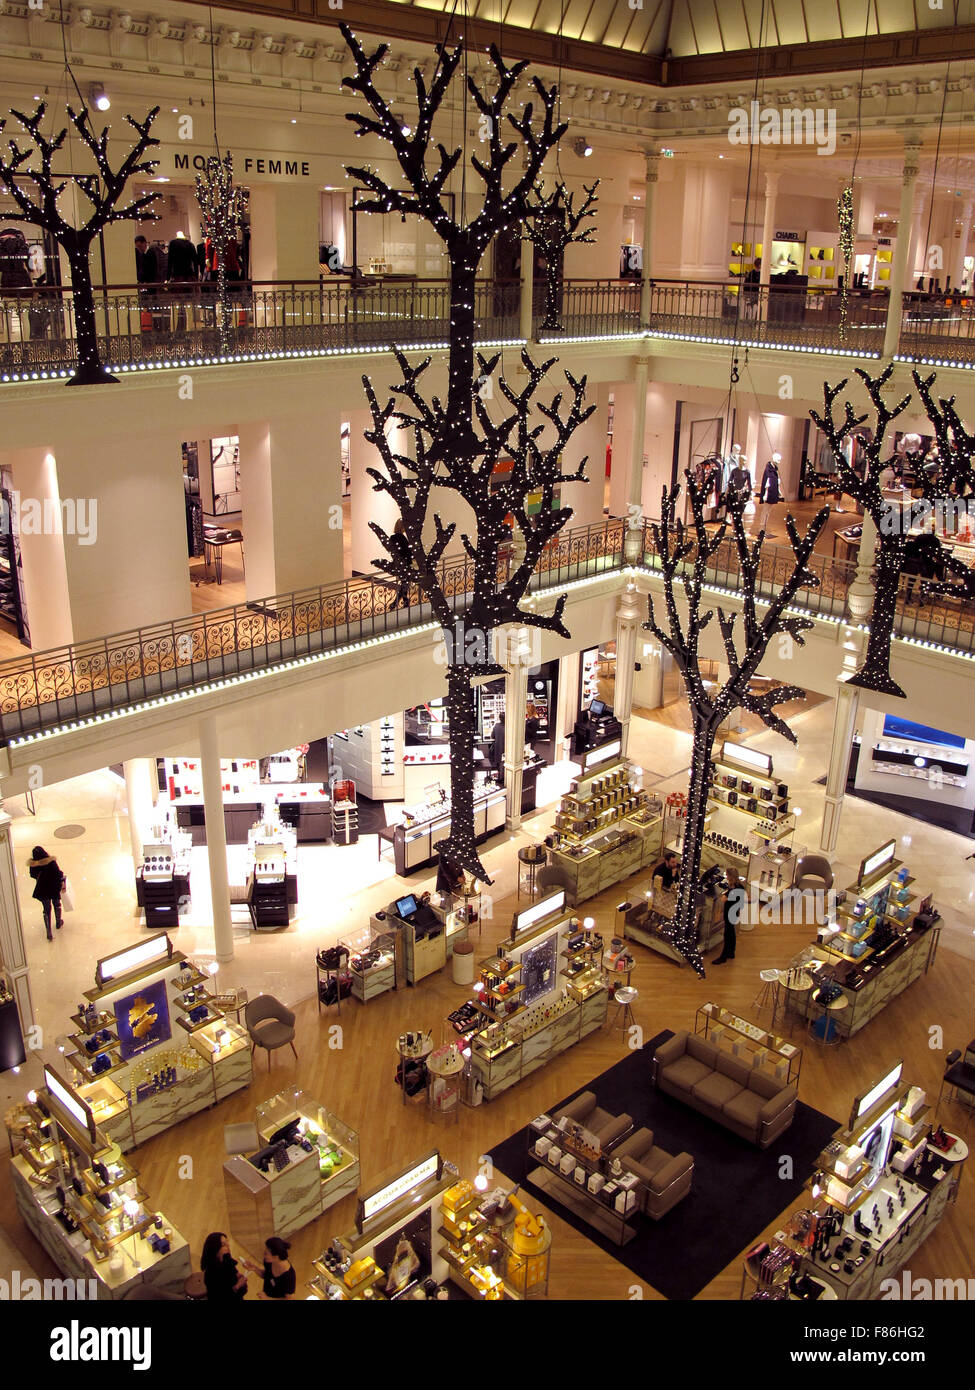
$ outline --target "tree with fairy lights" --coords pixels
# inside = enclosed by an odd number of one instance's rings
[[[663,490],[661,520],[651,527],[664,588],[665,619],[658,620],[652,595],[648,596],[649,617],[644,625],[671,655],[684,681],[692,717],[693,743],[690,780],[675,912],[668,933],[673,945],[703,978],[704,964],[698,946],[697,918],[700,895],[700,871],[714,742],[720,725],[739,707],[758,716],[767,727],[795,744],[796,735],[775,711],[775,706],[805,695],[797,686],[783,686],[755,695],[750,687],[772,639],[782,633],[803,646],[803,632],[813,626],[811,620],[786,611],[800,588],[812,588],[819,582],[806,566],[830,512],[822,508],[801,537],[791,514],[784,521],[795,560],[790,574],[762,604],[764,612],[759,615],[759,588],[765,531],[752,540],[745,531],[743,494],[730,494],[724,522],[711,531],[704,520],[705,492],[686,474],[692,520],[686,523],[678,514],[679,487]],[[720,607],[703,609],[709,566],[730,533],[738,564],[741,613]],[[716,614],[729,673],[718,689],[705,684],[701,671],[700,639]]]
[[[599,182],[598,178],[590,187],[583,186],[581,201],[576,208],[573,193],[568,193],[563,184],[558,184],[551,194],[546,195],[540,185],[535,188],[525,221],[526,231],[531,242],[540,251],[546,262],[546,313],[540,328],[546,331],[562,331],[560,296],[564,252],[570,244],[592,244],[595,240],[595,227],[587,221],[595,216],[596,192]]]
[[[244,191],[233,183],[233,155],[228,151],[222,158],[217,154],[206,159],[204,171],[196,176],[196,193],[202,216],[204,233],[213,246],[217,263],[217,297],[220,352],[226,354],[230,347],[231,306],[227,290],[226,266],[229,247],[236,239],[243,221],[244,205]]]
[[[41,130],[47,105],[41,102],[32,115],[10,111],[31,140],[31,146],[23,149],[15,139],[7,138],[8,155],[0,154],[0,180],[21,212],[7,215],[7,220],[29,223],[49,233],[64,250],[70,264],[78,363],[69,385],[94,384],[117,381],[101,363],[90,268],[90,247],[105,226],[124,220],[158,220],[151,208],[160,195],[156,192],[144,193],[119,206],[127,185],[133,177],[150,177],[159,162],[142,158],[147,151],[160,143],[149,133],[159,108],[153,108],[141,122],[129,115],[125,116],[137,139],[116,169],[109,162],[107,126],[96,136],[86,107],[76,111],[69,105],[66,109],[75,134],[94,161],[95,173],[60,177],[53,168],[68,135],[67,126],[49,138]],[[75,226],[60,208],[61,196],[72,183],[93,208],[89,219],[80,226]],[[0,118],[0,136],[8,120]]]
[[[914,510],[919,519],[932,515],[946,527],[958,528],[964,517],[965,529],[970,529],[975,492],[975,436],[968,432],[955,407],[956,396],[935,400],[932,389],[936,381],[936,373],[923,379],[915,368],[912,376],[937,441],[938,467],[930,472],[920,468],[916,482],[921,488],[921,501]],[[920,586],[922,597],[943,595],[964,597],[966,601],[975,599],[975,570],[949,553],[944,556],[944,570],[961,584],[947,580],[923,582]]]
[[[490,882],[476,850],[473,807],[474,679],[505,672],[492,656],[495,633],[507,625],[518,624],[568,634],[562,619],[566,596],[559,597],[550,616],[521,608],[542,551],[569,520],[572,509],[557,504],[556,490],[562,483],[585,480],[585,459],[571,472],[563,473],[561,455],[576,429],[592,412],[584,404],[586,382],[566,374],[569,391],[546,402],[538,394],[553,362],[538,364],[522,353],[523,384],[512,386],[497,372],[499,358],[474,353],[476,273],[493,238],[503,229],[522,224],[545,158],[568,128],[556,122],[557,91],[534,79],[540,114],[529,100],[519,116],[505,109],[527,64],[507,65],[494,45],[489,50],[491,85],[468,78],[467,89],[478,111],[482,142],[469,160],[482,185],[475,216],[454,220],[444,204],[445,186],[464,153],[434,141],[433,127],[463,55],[463,46],[440,48],[429,88],[419,68],[413,72],[417,112],[405,125],[375,85],[374,76],[386,53],[386,44],[368,55],[345,25],[341,27],[357,69],[343,84],[363,98],[370,114],[350,113],[358,135],[376,135],[394,152],[407,189],[396,189],[370,167],[348,167],[348,173],[371,192],[366,211],[419,215],[431,225],[447,249],[450,263],[450,311],[447,394],[443,400],[422,390],[429,359],[414,367],[397,351],[401,381],[382,405],[368,377],[364,381],[374,426],[365,436],[377,449],[383,467],[369,470],[376,490],[390,495],[398,510],[403,533],[392,535],[376,522],[370,524],[387,555],[375,564],[404,585],[417,584],[443,630],[447,651],[447,695],[451,758],[451,833],[437,849],[480,880]],[[457,530],[474,577],[471,589],[461,597],[446,593],[441,562]],[[436,502],[451,492],[465,504],[472,515],[470,528],[440,519]],[[510,524],[519,543],[512,566],[501,580],[501,550],[510,537]],[[398,450],[392,425],[409,434],[411,449]],[[541,494],[540,511],[528,517],[528,494]],[[497,420],[486,403],[492,398],[503,401]],[[501,460],[511,460],[511,471],[495,471]]]
[[[882,394],[893,373],[893,362],[877,377],[872,377],[862,368],[854,369],[870,397],[874,418],[871,428],[863,430],[869,414],[858,414],[849,400],[845,401],[843,420],[834,419],[834,404],[847,385],[847,378],[833,386],[824,382],[824,411],[810,410],[810,415],[826,439],[833,454],[843,491],[850,495],[877,528],[878,540],[875,570],[875,588],[866,658],[848,683],[871,691],[902,697],[906,694],[890,673],[890,655],[897,596],[912,508],[894,508],[885,496],[880,477],[888,462],[883,456],[891,425],[907,408],[912,398],[909,393],[891,407]],[[854,449],[861,450],[861,458],[855,457]]]

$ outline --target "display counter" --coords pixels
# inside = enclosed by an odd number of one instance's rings
[[[564,914],[565,892],[564,888],[515,916],[512,936],[499,944],[497,954],[481,962],[479,979],[465,1011],[480,1015],[483,1025],[469,1036],[471,1076],[488,1102],[603,1025],[610,997],[601,973],[602,940],[576,918]]]
[[[416,808],[403,814],[409,819],[380,829],[378,850],[381,857],[384,844],[392,844],[396,872],[400,877],[405,876],[436,861],[438,844],[450,835],[450,807],[447,799],[434,806]],[[493,785],[474,794],[474,835],[477,844],[504,828],[506,816],[506,799],[504,790]]]
[[[443,968],[452,957],[454,941],[467,940],[469,928],[466,912],[458,909],[445,909],[433,904],[424,905],[419,914],[409,910],[406,918],[399,915],[399,910],[407,910],[410,901],[415,905],[415,899],[411,897],[390,904],[386,910],[385,927],[396,931],[398,948],[401,953],[406,984],[414,984]],[[374,930],[380,929],[384,924],[373,917],[371,924]]]
[[[614,745],[605,761],[596,753],[587,755],[581,774],[571,784],[556,816],[549,861],[550,871],[566,890],[570,904],[575,906],[638,871],[659,855],[664,825],[657,805],[641,788],[642,773],[620,756],[618,747]]]
[[[256,1121],[262,1147],[251,1156],[236,1156],[226,1161],[223,1169],[230,1228],[236,1239],[254,1255],[260,1254],[269,1235],[286,1236],[310,1223],[359,1186],[359,1137],[336,1116],[299,1089],[282,1092],[257,1109]]]
[[[11,1176],[16,1206],[21,1218],[64,1276],[81,1281],[76,1298],[121,1299],[140,1283],[151,1284],[167,1292],[181,1292],[190,1271],[189,1246],[160,1213],[152,1210],[137,1171],[123,1158],[119,1148],[96,1123],[96,1108],[61,1074],[45,1064],[43,1089],[30,1093],[18,1112],[16,1153],[11,1162]]]

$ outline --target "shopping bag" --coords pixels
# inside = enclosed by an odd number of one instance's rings
[[[74,911],[74,902],[72,893],[66,875],[62,877],[61,903],[62,911]]]

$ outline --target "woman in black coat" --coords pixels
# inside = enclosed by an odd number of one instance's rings
[[[209,1301],[236,1301],[244,1298],[248,1288],[246,1275],[239,1270],[236,1260],[232,1257],[227,1236],[221,1232],[213,1232],[207,1236],[202,1250],[201,1265]]]
[[[36,881],[32,897],[41,902],[48,941],[53,940],[51,928],[51,916],[53,907],[56,927],[59,931],[63,924],[61,898],[64,885],[64,876],[55,858],[48,855],[45,849],[39,846],[34,846],[29,867],[30,876]]]

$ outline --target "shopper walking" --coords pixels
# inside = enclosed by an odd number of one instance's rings
[[[288,1259],[290,1243],[277,1236],[271,1236],[265,1243],[263,1269],[247,1261],[244,1262],[256,1273],[263,1277],[263,1288],[258,1297],[262,1300],[289,1300],[293,1298],[296,1290],[296,1273]]]
[[[745,889],[741,884],[738,871],[730,866],[726,871],[726,886],[722,908],[724,928],[724,939],[721,954],[711,963],[717,965],[735,958],[736,947],[736,927],[740,924],[746,901]]]
[[[204,1242],[201,1258],[201,1267],[209,1301],[233,1302],[244,1298],[248,1288],[246,1275],[239,1270],[237,1261],[232,1258],[227,1234],[220,1232],[211,1232]]]
[[[44,847],[34,846],[28,867],[30,875],[35,881],[33,897],[41,903],[46,931],[47,939],[52,940],[51,920],[53,907],[56,928],[60,930],[63,924],[61,901],[61,895],[64,888],[64,875],[55,858],[48,855]]]
[[[390,540],[395,560],[408,566],[411,562],[411,552],[403,520],[401,518],[396,521]],[[391,607],[405,606],[410,607],[410,582],[408,578],[402,578],[392,603]]]

